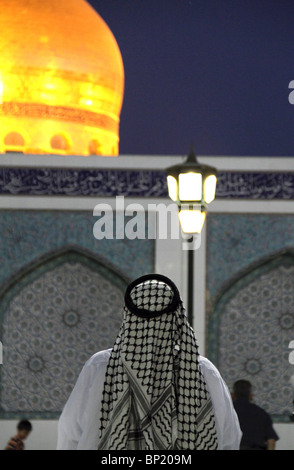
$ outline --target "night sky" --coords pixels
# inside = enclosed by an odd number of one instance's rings
[[[88,0],[106,22],[115,36],[121,51],[125,70],[125,91],[120,123],[120,155],[186,155],[193,143],[196,155],[259,156],[294,156],[294,104],[289,103],[289,84],[294,78],[294,1],[282,0],[125,0]]]

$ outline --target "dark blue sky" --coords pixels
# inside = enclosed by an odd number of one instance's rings
[[[272,156],[294,156],[294,106],[289,103],[289,82],[294,79],[294,0],[285,0],[88,0],[106,22],[116,38],[123,57],[125,72],[125,90],[120,129],[120,154],[187,155],[192,142],[197,155]]]

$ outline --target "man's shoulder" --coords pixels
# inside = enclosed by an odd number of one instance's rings
[[[200,355],[199,358],[199,362],[202,372],[207,373],[211,375],[215,375],[216,377],[220,377],[220,373],[216,366],[207,358],[203,356]]]
[[[247,413],[248,417],[250,414],[250,416],[255,415],[253,416],[261,418],[269,416],[265,409],[264,409],[258,405],[250,401],[245,400],[239,401],[241,400],[237,400],[233,403],[237,411],[243,410],[243,413]]]
[[[108,350],[104,350],[97,352],[90,357],[86,363],[85,366],[92,366],[99,367],[100,365],[104,365],[108,363],[111,353],[112,349],[106,349]]]
[[[265,409],[258,405],[254,403],[250,402],[250,408],[255,412],[253,413],[258,413],[263,416],[267,416],[269,415]]]

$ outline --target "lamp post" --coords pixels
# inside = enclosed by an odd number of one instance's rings
[[[213,167],[207,165],[199,164],[192,147],[185,163],[167,168],[167,180],[169,197],[178,205],[179,213],[179,218],[182,230],[186,234],[191,234],[190,241],[193,242],[193,236],[200,233],[203,227],[206,216],[206,206],[214,200],[215,196],[217,177],[217,170]],[[188,250],[188,319],[191,325],[193,324],[193,291],[194,269],[194,253],[193,244],[191,249]]]

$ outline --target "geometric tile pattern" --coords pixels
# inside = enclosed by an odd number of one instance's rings
[[[76,381],[78,375],[84,363],[93,353],[112,346],[121,325],[125,282],[104,268],[100,270],[98,263],[86,264],[80,256],[74,257],[64,255],[61,261],[48,263],[29,275],[19,284],[16,292],[9,292],[9,301],[5,301],[5,308],[2,312],[2,321],[3,364],[1,368],[1,384],[0,407],[2,417],[11,417],[18,413],[23,413],[27,416],[52,418],[59,415]]]
[[[207,219],[207,286],[208,302],[214,303],[219,294],[229,285],[230,285],[244,273],[253,267],[279,254],[288,249],[294,250],[293,242],[294,240],[294,216],[291,214],[208,214]]]
[[[289,362],[289,342],[294,339],[294,256],[283,255],[251,271],[232,284],[220,297],[214,308],[210,318],[209,327],[209,356],[218,366],[230,389],[235,381],[239,379],[247,379],[254,385],[254,401],[268,411],[277,420],[290,422],[288,417],[292,409],[292,401],[294,397],[293,383],[294,367]]]
[[[142,239],[130,240],[126,238],[122,239],[108,239],[96,240],[93,234],[93,228],[97,218],[93,216],[93,211],[41,210],[0,210],[0,231],[1,235],[0,252],[0,292],[7,283],[9,284],[18,273],[52,253],[72,247],[98,257],[103,263],[111,266],[116,271],[121,272],[127,279],[132,280],[149,272],[153,272],[154,256],[154,240]],[[113,218],[114,231],[116,227],[116,217],[114,212]],[[93,208],[99,201],[93,199]]]

